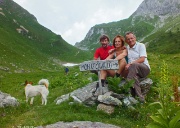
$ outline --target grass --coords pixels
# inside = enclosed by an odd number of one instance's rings
[[[165,60],[167,62],[174,55],[159,55],[159,56],[149,53],[149,58],[151,66],[151,73],[148,77],[152,78],[154,83],[147,97],[146,96],[147,103],[143,104],[137,104],[135,107],[137,111],[131,111],[125,107],[116,107],[114,113],[110,115],[104,113],[100,111],[96,111],[96,105],[91,107],[87,107],[81,104],[77,104],[69,105],[69,101],[63,103],[57,106],[54,101],[57,97],[67,93],[71,92],[76,89],[82,87],[90,82],[88,79],[90,76],[96,79],[95,75],[88,72],[80,72],[78,67],[74,67],[70,68],[69,75],[64,75],[64,70],[62,67],[60,71],[47,72],[33,72],[29,73],[9,74],[7,73],[0,77],[0,90],[7,93],[11,94],[13,97],[17,98],[20,103],[20,107],[14,107],[0,108],[0,128],[8,128],[20,126],[37,126],[51,124],[60,121],[70,122],[73,121],[87,121],[100,122],[112,124],[126,128],[142,128],[152,121],[149,116],[158,109],[156,106],[149,108],[148,105],[156,100],[158,100],[157,96],[157,92],[154,88],[158,82],[160,66],[161,66],[161,60]],[[46,106],[41,106],[41,100],[40,96],[35,98],[33,106],[25,103],[24,87],[20,85],[26,80],[33,81],[35,85],[41,78],[45,78],[49,79],[50,83],[49,89],[50,93],[48,97],[48,102]],[[172,61],[167,64],[170,68],[170,74],[179,77],[180,72],[176,70],[180,68],[178,64],[179,60],[178,58],[176,61]],[[177,59],[179,56],[177,53]]]

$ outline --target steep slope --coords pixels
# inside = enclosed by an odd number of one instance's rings
[[[154,49],[149,51],[151,51],[155,52],[155,51],[159,52],[160,49],[156,49],[155,46],[159,46],[157,42],[157,44],[153,41],[156,36],[154,35],[162,35],[166,36],[169,31],[167,31],[173,29],[173,33],[174,35],[178,35],[175,30],[179,30],[180,14],[180,1],[178,0],[171,0],[173,1],[165,0],[144,0],[136,11],[127,19],[122,20],[115,22],[104,24],[96,25],[90,29],[85,38],[80,42],[76,42],[75,46],[84,50],[90,50],[94,51],[98,46],[99,48],[99,40],[100,35],[105,34],[109,35],[110,39],[112,40],[115,35],[119,34],[124,35],[126,31],[133,31],[136,35],[138,40],[145,42],[143,43],[149,42],[149,44],[153,43],[149,49],[153,49],[151,48],[154,47]],[[165,38],[168,40],[165,42],[170,42],[171,38]],[[172,43],[171,47],[175,47],[175,44]],[[179,44],[179,40],[175,39],[177,43]],[[161,38],[159,38],[159,42],[162,42]],[[169,47],[164,45],[161,47]],[[155,33],[158,32],[158,34]],[[163,52],[163,50],[160,51]]]
[[[164,26],[158,29],[157,31],[146,38],[145,38],[143,42],[147,42],[148,44],[148,50],[149,52],[160,53],[171,54],[175,54],[180,53],[180,37],[179,39],[180,31],[180,16],[176,16],[178,17],[170,17],[164,21]]]
[[[40,69],[54,69],[58,68],[59,63],[66,62],[81,62],[87,59],[93,58],[88,52],[82,51],[76,48],[69,44],[65,41],[63,39],[60,35],[57,35],[48,29],[44,27],[37,22],[36,18],[24,9],[11,0],[0,0],[0,57],[0,71],[11,71],[24,70],[24,71]]]

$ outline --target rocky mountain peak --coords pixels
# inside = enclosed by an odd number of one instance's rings
[[[163,16],[167,14],[171,15],[175,15],[179,13],[180,13],[180,0],[144,0],[138,8],[134,13],[133,16],[141,16],[148,15],[155,16],[153,15]]]

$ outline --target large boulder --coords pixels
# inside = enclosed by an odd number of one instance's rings
[[[102,122],[98,122],[84,121],[79,121],[67,122],[63,122],[61,121],[54,124],[52,124],[45,126],[39,126],[36,128],[122,128],[114,125],[101,123]]]
[[[12,107],[17,106],[19,105],[19,102],[16,100],[18,99],[16,99],[10,95],[6,93],[4,93],[0,91],[0,107],[14,106]]]
[[[92,83],[91,83],[87,85],[86,86],[73,91],[73,92],[63,95],[59,97],[55,100],[56,104],[60,104],[65,101],[69,99],[70,97],[74,99],[74,101],[81,103],[85,103],[91,105],[95,104],[95,103],[97,99],[98,98],[94,96],[92,92],[93,92],[96,87],[96,83],[98,82],[94,82]]]
[[[147,78],[143,80],[140,82],[141,91],[143,95],[145,95],[149,92],[150,88],[153,83],[153,81],[149,78]]]

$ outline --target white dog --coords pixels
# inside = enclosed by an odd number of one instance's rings
[[[47,97],[49,93],[48,87],[49,85],[49,81],[46,79],[41,79],[38,83],[38,85],[32,86],[32,82],[28,82],[26,79],[25,84],[25,88],[26,102],[28,102],[28,99],[31,98],[30,104],[33,104],[34,97],[38,95],[41,95],[42,99],[42,105],[46,105],[47,103]]]

